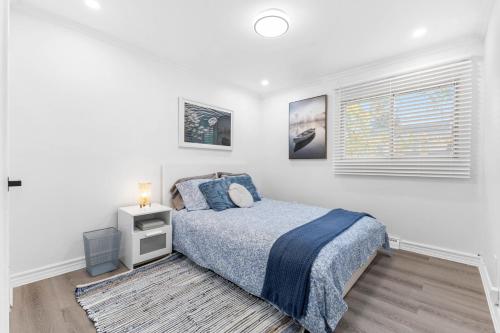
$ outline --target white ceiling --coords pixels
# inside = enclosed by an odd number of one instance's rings
[[[295,85],[345,69],[420,49],[438,45],[453,40],[474,36],[483,37],[493,0],[264,0],[98,0],[101,4],[101,10],[95,11],[86,7],[83,0],[17,0],[16,5],[27,7],[32,6],[66,18],[147,50],[167,60],[262,94],[288,86]],[[253,20],[256,15],[269,8],[278,8],[284,10],[290,18],[290,30],[282,38],[266,39],[259,36],[253,31]],[[413,29],[424,26],[428,29],[428,34],[420,39],[412,38]],[[269,86],[263,88],[259,82],[265,78],[270,80]]]

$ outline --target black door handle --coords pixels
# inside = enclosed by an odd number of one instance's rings
[[[10,187],[18,187],[22,186],[22,181],[20,180],[10,180],[8,177],[8,191],[10,191]]]

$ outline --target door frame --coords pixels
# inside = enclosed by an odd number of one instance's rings
[[[7,183],[8,171],[8,91],[8,57],[7,48],[9,31],[9,0],[0,0],[0,284],[0,332],[9,332],[10,293],[9,272],[9,231]]]

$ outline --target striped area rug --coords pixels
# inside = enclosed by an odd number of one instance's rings
[[[137,333],[190,332],[241,332],[250,333],[273,332],[299,332],[302,328],[289,317],[283,314],[266,302],[250,294],[211,271],[198,266],[181,254],[176,253],[166,258],[129,272],[92,284],[78,286],[75,292],[77,300],[95,325],[97,332],[114,333],[118,332]]]

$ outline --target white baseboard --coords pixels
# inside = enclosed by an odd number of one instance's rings
[[[487,270],[487,267],[483,259],[481,258],[479,269],[481,277],[491,316],[494,324],[495,332],[500,332],[500,307],[495,305],[495,301],[494,295],[498,295],[498,288],[494,287]]]
[[[63,274],[83,268],[86,266],[84,257],[80,257],[62,262],[41,267],[23,272],[12,274],[10,278],[10,284],[11,288],[12,288],[27,284]]]
[[[420,254],[442,259],[460,263],[469,265],[479,267],[481,262],[481,258],[479,255],[463,252],[448,249],[430,245],[399,239],[399,249]],[[389,236],[397,238],[397,236]]]
[[[11,287],[15,287],[45,279],[83,268],[85,267],[85,257],[81,257],[42,267],[11,275],[10,281]],[[482,262],[482,258],[476,255],[438,247],[409,241],[401,239],[398,236],[391,236],[399,239],[400,249],[421,254],[474,266],[480,267]]]

